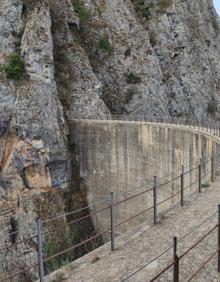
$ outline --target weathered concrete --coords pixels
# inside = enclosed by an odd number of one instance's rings
[[[85,121],[78,121],[72,124],[72,141],[77,149],[81,177],[88,188],[88,202],[92,204],[108,194],[112,191],[116,193],[116,200],[121,200],[151,188],[154,175],[158,175],[158,184],[164,183],[180,175],[182,165],[186,166],[184,171],[193,170],[185,176],[184,182],[186,188],[190,183],[197,182],[183,193],[190,194],[194,191],[198,191],[198,168],[192,169],[198,166],[201,157],[204,165],[202,171],[203,181],[210,180],[211,161],[207,162],[214,155],[219,154],[220,150],[218,139],[206,132],[179,126],[138,122],[98,121]],[[153,194],[152,191],[119,205],[116,209],[116,224],[152,206],[153,202]],[[158,202],[162,201],[176,193],[180,190],[180,176],[177,180],[158,189]],[[120,226],[117,230],[118,234],[127,230],[129,227],[146,220],[146,214]],[[180,194],[163,204],[158,209],[159,212],[166,210],[180,201]],[[101,213],[96,219],[100,227],[105,229],[109,227],[109,215],[105,216]],[[152,211],[149,211],[147,219],[152,220]]]

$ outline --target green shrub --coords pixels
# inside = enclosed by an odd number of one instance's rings
[[[176,92],[173,91],[169,93],[170,98],[175,99],[176,97]]]
[[[37,4],[37,0],[23,0],[23,8],[25,13],[26,13],[33,10],[36,4]]]
[[[131,54],[131,48],[130,47],[126,49],[124,53],[125,58],[129,57]]]
[[[157,42],[156,37],[156,33],[155,32],[151,32],[149,35],[149,39],[150,43],[152,46],[153,48],[155,46]]]
[[[85,23],[86,22],[89,20],[90,14],[89,12],[84,5],[80,0],[73,0],[71,1],[75,12],[78,16],[79,18],[81,23]]]
[[[110,56],[112,53],[113,49],[107,37],[104,37],[100,38],[98,45],[98,49],[104,52],[109,54]]]
[[[183,112],[179,112],[175,114],[177,115],[176,116],[180,118],[181,117],[183,116]]]
[[[206,188],[210,187],[210,185],[207,181],[203,183],[200,185],[204,188]]]
[[[24,71],[24,63],[22,59],[20,58],[19,54],[15,53],[11,53],[10,55],[9,53],[7,60],[7,64],[3,65],[2,64],[2,68],[5,72],[8,79],[19,79],[23,73]]]
[[[54,53],[54,59],[56,63],[64,64],[68,63],[68,60],[67,51],[63,49],[57,49]]]
[[[126,77],[126,82],[129,84],[136,84],[141,83],[141,78],[133,73],[134,72],[131,72],[127,74]]]
[[[153,6],[153,4],[150,4],[146,6],[145,1],[146,0],[135,0],[133,1],[136,12],[140,14],[147,20],[150,18],[151,14],[150,10]]]
[[[62,257],[63,256],[59,256],[46,262],[45,265],[46,273],[50,273],[54,271],[63,266],[67,265],[69,262],[68,258]],[[49,257],[61,251],[62,251],[61,247],[56,245],[56,243],[51,240],[46,240],[45,244],[44,245],[44,251],[45,257]]]
[[[213,114],[216,112],[216,105],[215,101],[210,101],[209,103],[208,101],[207,111],[208,113]]]
[[[142,10],[142,14],[145,19],[148,20],[150,17],[151,16],[150,7],[146,7]]]

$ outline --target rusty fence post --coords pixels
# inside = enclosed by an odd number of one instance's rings
[[[218,205],[218,251],[217,249],[218,253],[217,253],[218,255],[218,271],[220,274],[220,205]]]
[[[201,193],[201,188],[202,174],[202,160],[200,157],[200,161],[198,169],[199,169],[199,178],[198,182],[199,186],[198,189],[199,187],[199,193]]]
[[[212,155],[211,162],[211,182],[214,182],[215,180],[215,160],[213,156]]]
[[[157,176],[154,176],[154,180],[153,191],[153,199],[154,215],[154,224],[157,224]]]
[[[184,165],[182,165],[181,181],[181,206],[184,206]]]
[[[37,240],[38,254],[38,258],[39,272],[39,276],[40,282],[44,282],[44,271],[43,254],[43,249],[42,232],[42,223],[40,219],[38,218],[36,222],[37,226]]]
[[[111,225],[111,250],[114,251],[115,249],[115,199],[114,192],[111,192],[110,205],[110,209]]]
[[[177,255],[177,237],[174,237],[173,240],[173,259],[174,263],[173,272],[173,282],[179,282],[179,257]]]

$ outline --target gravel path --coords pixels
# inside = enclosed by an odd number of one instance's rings
[[[173,236],[178,236],[178,254],[180,255],[217,224],[217,205],[220,204],[220,176],[216,180],[209,188],[204,188],[201,194],[196,193],[186,200],[184,207],[177,207],[172,209],[162,216],[160,223],[154,226],[147,223],[136,227],[116,240],[116,244],[117,248],[115,252],[111,252],[109,243],[62,269],[59,272],[65,273],[65,281],[70,282],[93,282],[97,281],[102,282],[112,282],[121,281],[134,271],[138,269],[172,245]],[[212,233],[187,255],[180,260],[180,281],[187,281],[190,277],[208,258],[217,248],[217,228]],[[136,282],[149,281],[158,273],[172,261],[172,248],[161,257],[127,280],[125,281]],[[208,282],[211,281],[220,281],[220,276],[217,272],[217,256],[216,254],[203,271],[198,274],[192,281]],[[172,281],[172,268],[155,281]],[[193,230],[195,230],[182,241],[181,237]],[[196,229],[196,227],[205,220],[205,223]],[[46,281],[52,281],[50,276]],[[56,277],[57,273],[52,275]]]

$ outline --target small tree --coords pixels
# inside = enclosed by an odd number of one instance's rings
[[[19,79],[23,73],[24,71],[24,61],[20,58],[19,54],[15,53],[12,53],[8,55],[7,62],[6,64],[2,65],[2,69],[5,71],[7,79]]]

